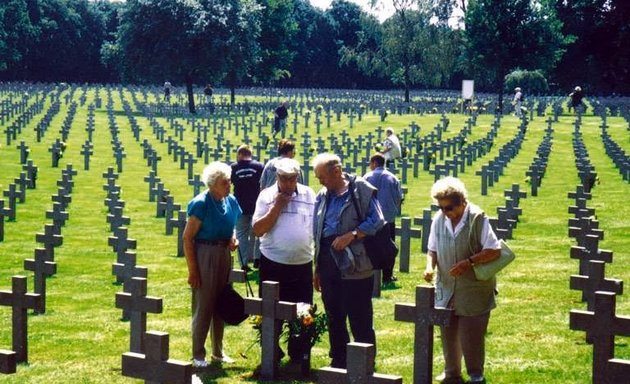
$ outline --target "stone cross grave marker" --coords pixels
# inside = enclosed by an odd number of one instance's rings
[[[593,338],[593,360],[592,383],[597,384],[619,383],[626,382],[630,374],[630,362],[614,359],[614,342],[615,336],[630,336],[630,317],[616,315],[616,294],[612,292],[597,291],[595,295],[595,302],[594,311],[570,310],[570,329],[585,331]]]
[[[93,155],[93,145],[91,142],[87,141],[82,145],[82,149],[80,153],[84,158],[84,170],[89,170],[90,168],[90,156]]]
[[[4,200],[0,199],[0,242],[4,240],[4,228],[5,218],[9,213],[9,209],[5,208],[4,207]]]
[[[156,185],[161,181],[160,177],[158,177],[155,171],[151,170],[149,173],[149,175],[144,178],[144,181],[148,183],[149,191],[149,202],[154,202],[156,197],[157,192]]]
[[[599,238],[593,235],[586,235],[584,247],[572,246],[570,250],[570,257],[579,260],[579,275],[587,275],[587,266],[589,260],[600,260],[608,263],[612,263],[613,254],[612,251],[606,250],[601,250],[598,248]]]
[[[422,218],[417,218],[419,217],[414,218],[413,225],[421,225],[422,240],[421,251],[426,253],[428,250],[428,241],[432,220],[432,216],[431,209],[423,209],[423,214]]]
[[[577,199],[582,199],[589,200],[592,198],[592,194],[590,192],[586,192],[583,185],[579,185],[577,186],[576,187],[576,191],[572,192],[568,192],[568,198],[571,198],[576,200],[577,202]]]
[[[19,197],[19,193],[16,188],[16,184],[9,184],[9,189],[4,191],[3,190],[3,195],[8,198],[8,207],[4,209],[9,221],[16,221],[16,206],[17,198]]]
[[[160,182],[157,185],[155,189],[156,209],[156,217],[164,217],[164,211],[165,205],[162,204],[166,201],[166,197],[170,195],[170,191],[164,188],[164,184]]]
[[[294,320],[297,316],[297,308],[295,303],[279,301],[279,283],[271,281],[264,281],[262,288],[262,298],[245,298],[245,313],[253,315],[262,315],[261,334],[261,339],[262,349],[260,378],[264,380],[272,380],[276,375],[277,365],[279,358],[277,355],[279,347],[278,342],[279,337],[277,324],[283,320]]]
[[[21,141],[19,145],[16,147],[19,151],[20,155],[20,164],[24,164],[27,162],[30,151],[29,147],[28,146],[24,141]]]
[[[37,177],[38,167],[33,164],[32,160],[28,160],[22,167],[22,168],[27,174],[27,178],[29,181],[29,189],[35,189],[36,187],[36,181]]]
[[[34,309],[35,313],[43,314],[46,310],[46,278],[55,274],[57,270],[57,266],[55,262],[46,261],[46,250],[42,248],[36,248],[34,251],[34,259],[24,259],[24,269],[28,271],[33,271],[34,275],[34,292],[41,295],[40,306]]]
[[[505,240],[512,239],[512,228],[508,222],[504,220],[500,220],[499,218],[495,218],[489,217],[489,222],[493,230],[499,239]]]
[[[54,248],[63,245],[63,237],[55,232],[55,227],[51,224],[45,224],[44,233],[36,233],[36,242],[43,244],[46,251],[46,261],[54,262]]]
[[[416,288],[416,305],[396,303],[395,308],[395,321],[413,322],[415,326],[414,355],[414,384],[431,384],[433,379],[432,377],[433,357],[433,327],[436,325],[448,325],[453,312],[451,309],[439,308],[435,308],[434,302],[435,288],[431,287],[418,285]]]
[[[186,225],[187,219],[187,211],[178,211],[177,218],[172,218],[167,221],[167,226],[170,230],[172,235],[173,228],[177,228],[177,257],[184,257],[183,237],[183,233]]]
[[[129,313],[130,327],[130,352],[143,353],[145,350],[143,342],[143,337],[146,331],[146,325],[147,313],[162,313],[163,307],[162,298],[147,296],[147,279],[137,277],[133,277],[127,281],[129,287],[127,292],[122,292],[116,293],[116,298],[115,302],[116,308],[123,309]]]
[[[572,213],[577,218],[594,216],[595,212],[595,208],[590,208],[586,206],[586,199],[577,198],[575,206],[568,206],[568,213]]]
[[[68,194],[65,194],[64,191],[60,190],[59,189],[58,194],[56,194],[51,196],[51,200],[55,203],[55,202],[60,204],[63,211],[64,210],[68,207],[68,206],[72,199],[72,196]]]
[[[188,185],[189,185],[193,187],[193,197],[194,197],[200,193],[201,189],[201,188],[205,187],[205,184],[201,179],[200,175],[196,174],[192,178],[188,180]]]
[[[487,195],[487,191],[488,185],[492,186],[493,184],[493,171],[490,166],[486,165],[483,165],[481,170],[476,172],[475,174],[481,176],[481,195],[485,196]]]
[[[169,359],[169,337],[168,333],[149,331],[144,334],[146,349],[146,354],[130,352],[123,353],[122,358],[122,375],[140,379],[144,379],[146,384],[166,383],[189,384],[192,382],[192,363]]]
[[[395,231],[396,235],[400,237],[399,267],[399,272],[409,272],[410,258],[410,244],[411,238],[421,238],[422,233],[420,229],[412,228],[411,225],[411,219],[407,217],[404,217],[400,219],[401,226],[396,228]]]
[[[125,252],[130,249],[136,249],[137,243],[136,239],[128,239],[128,229],[125,227],[120,227],[115,231],[113,236],[108,237],[108,245],[112,246],[114,251],[117,255],[117,262],[121,263],[124,257]]]
[[[587,301],[587,310],[594,311],[595,291],[605,291],[614,293],[620,295],[623,293],[623,281],[618,279],[605,279],[605,262],[596,260],[589,260],[587,267],[587,275],[571,275],[570,280],[570,289],[582,291],[582,301]]]
[[[16,357],[16,352],[7,350],[0,349],[0,373],[7,374],[11,374],[16,373],[16,364],[17,366]]]
[[[136,266],[136,252],[126,251],[121,262],[113,263],[112,266],[112,274],[116,276],[117,283],[123,283],[127,282],[130,278],[136,277],[147,278],[148,274],[148,268],[140,266]],[[123,316],[123,318],[127,318],[127,316]]]
[[[108,213],[112,213],[115,207],[125,208],[125,201],[120,199],[120,193],[112,193],[104,200],[104,204],[107,208],[108,209]]]
[[[69,219],[69,215],[67,211],[63,210],[60,203],[53,203],[53,209],[50,211],[46,211],[45,217],[53,221],[53,226],[56,233],[61,233],[61,227],[65,225],[65,221]]]
[[[28,361],[28,332],[27,309],[34,309],[41,306],[41,295],[37,294],[27,293],[27,278],[23,276],[12,276],[12,291],[0,291],[0,306],[12,306],[12,331],[13,349],[16,354],[15,362],[19,363]]]
[[[180,210],[181,206],[180,204],[175,204],[173,195],[169,195],[165,197],[165,200],[159,203],[163,210],[165,221],[165,235],[173,235],[173,228],[170,224],[170,221],[173,217],[173,213]]]
[[[600,240],[604,240],[604,230],[597,229],[599,225],[599,222],[589,217],[583,217],[581,218],[575,218],[569,219],[569,232],[568,230],[569,237],[575,238],[578,246],[584,247],[586,243],[586,236],[591,235],[595,236]]]
[[[27,177],[26,172],[20,172],[20,176],[19,177],[14,179],[14,183],[17,185],[18,189],[18,199],[20,203],[24,203],[26,200],[26,191],[28,187],[29,181]]]
[[[130,224],[130,218],[127,216],[123,216],[123,207],[117,206],[113,208],[111,213],[107,215],[107,221],[110,225],[110,231],[115,233],[115,230],[119,228]]]
[[[318,383],[323,384],[339,384],[343,383],[354,384],[402,384],[402,377],[398,376],[374,373],[375,355],[375,348],[372,344],[352,342],[347,344],[347,369],[343,369],[328,367],[322,368],[318,370]]]

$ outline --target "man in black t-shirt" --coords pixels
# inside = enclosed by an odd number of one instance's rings
[[[286,127],[286,123],[288,116],[288,101],[285,101],[279,105],[274,111],[274,119],[273,136],[275,137],[277,133],[282,131]]]
[[[249,261],[253,261],[255,266],[260,256],[257,250],[255,238],[252,229],[252,217],[255,210],[256,201],[260,190],[259,185],[260,179],[263,169],[263,165],[259,162],[252,159],[252,153],[249,145],[241,145],[237,151],[237,162],[232,164],[231,182],[234,186],[234,194],[242,210],[242,214],[237,222],[235,227],[236,237],[239,241],[240,259],[239,261],[243,270],[247,271],[251,270],[248,265]]]

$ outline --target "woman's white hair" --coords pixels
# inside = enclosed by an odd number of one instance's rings
[[[204,169],[202,173],[202,180],[208,188],[211,188],[214,184],[219,178],[224,178],[230,181],[231,173],[231,167],[223,162],[216,161],[207,165]]]
[[[467,200],[468,196],[466,188],[464,184],[460,179],[450,176],[449,176],[436,181],[431,189],[431,196],[435,201],[445,199],[461,203]]]
[[[341,159],[336,154],[332,153],[320,153],[312,160],[312,164],[313,170],[321,165],[325,165],[329,170],[336,166],[341,166]]]

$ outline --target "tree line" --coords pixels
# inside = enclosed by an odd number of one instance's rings
[[[0,80],[92,82],[159,83],[168,80],[175,84],[186,84],[191,92],[193,84],[220,84],[233,88],[246,85],[290,87],[375,88],[404,88],[407,96],[411,88],[460,88],[462,79],[474,79],[477,89],[503,93],[507,76],[516,70],[534,72],[544,77],[552,91],[565,92],[578,84],[590,94],[629,93],[630,31],[630,1],[615,0],[372,0],[374,5],[385,2],[394,6],[395,14],[382,22],[347,0],[334,0],[327,10],[318,9],[305,0],[129,0],[122,2],[75,0],[4,0],[0,6]]]

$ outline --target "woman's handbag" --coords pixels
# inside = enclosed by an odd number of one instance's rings
[[[244,310],[245,302],[244,298],[234,289],[231,283],[225,285],[223,289],[217,298],[216,306],[215,306],[217,314],[223,319],[226,324],[233,325],[238,325],[248,317]],[[245,278],[247,296],[253,297],[253,291],[249,281]],[[239,258],[240,256],[240,249],[239,251]]]
[[[503,240],[500,240],[501,250],[500,257],[490,262],[481,264],[475,264],[473,268],[475,275],[478,280],[489,280],[509,264],[515,259],[515,254]]]

